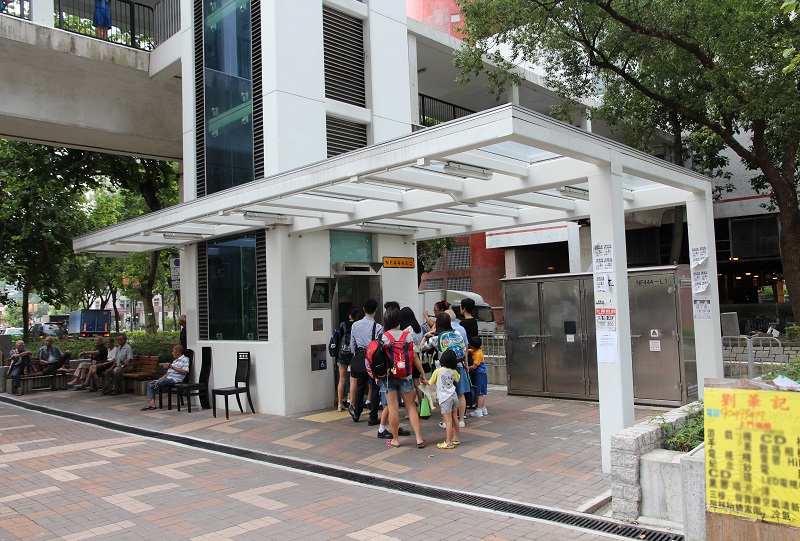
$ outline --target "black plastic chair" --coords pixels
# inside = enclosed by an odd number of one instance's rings
[[[245,393],[251,410],[254,415],[255,411],[250,393],[249,382],[251,370],[250,364],[249,355],[245,359],[238,355],[236,369],[234,386],[222,388],[212,389],[213,415],[216,418],[216,399],[218,394],[224,396],[225,400],[226,419],[229,419],[228,396],[235,395],[240,411],[244,412],[239,396],[240,394]],[[238,385],[243,382],[242,388]]]
[[[211,361],[210,348],[203,348],[201,369],[196,383],[180,383],[175,385],[177,400],[177,409],[181,412],[181,405],[184,397],[186,398],[188,413],[191,413],[191,396],[199,396],[201,405],[207,400],[208,388],[208,382],[210,377],[211,365]],[[203,400],[205,394],[206,400]]]

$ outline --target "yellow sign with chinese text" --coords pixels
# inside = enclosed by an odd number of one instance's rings
[[[706,503],[707,511],[748,517],[775,523],[800,526],[800,393],[741,389],[706,388],[704,400],[705,414]]]
[[[413,269],[415,266],[414,258],[408,257],[383,257],[383,268],[406,268]]]

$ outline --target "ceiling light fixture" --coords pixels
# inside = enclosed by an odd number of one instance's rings
[[[361,229],[368,230],[386,232],[399,232],[407,234],[417,233],[420,229],[416,227],[396,224],[386,224],[371,222],[364,222],[360,224]]]
[[[456,162],[447,162],[443,168],[443,170],[446,174],[468,178],[473,178],[483,180],[492,180],[493,172],[484,168]]]
[[[95,256],[99,257],[112,258],[128,258],[131,253],[125,252],[97,251],[99,252],[92,252]]]
[[[196,233],[166,232],[162,234],[165,239],[184,240],[201,240],[205,237],[202,234]]]
[[[254,211],[245,211],[243,215],[244,219],[262,222],[266,224],[292,224],[292,217],[282,214]]]
[[[570,186],[563,186],[558,189],[562,195],[575,199],[589,200],[589,191],[582,188],[578,188]]]

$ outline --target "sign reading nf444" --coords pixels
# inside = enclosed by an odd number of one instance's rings
[[[412,269],[415,267],[414,258],[408,257],[383,257],[383,268],[405,268]]]

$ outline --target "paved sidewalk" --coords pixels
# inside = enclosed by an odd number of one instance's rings
[[[347,482],[119,432],[31,411],[0,401],[0,540],[126,540],[143,539],[208,541],[369,539],[426,541],[430,539],[504,541],[521,539],[597,541],[616,537],[530,519],[520,518]],[[425,450],[415,458],[425,460]]]
[[[488,417],[468,420],[461,434],[461,445],[453,450],[437,450],[435,444],[444,439],[444,431],[438,427],[438,414],[422,422],[424,436],[428,442],[426,449],[417,449],[413,437],[401,438],[401,448],[392,449],[376,436],[378,427],[368,427],[365,419],[355,424],[346,413],[333,410],[288,417],[259,414],[240,413],[234,403],[229,422],[222,416],[213,418],[210,410],[188,412],[164,409],[151,412],[140,412],[147,399],[128,394],[114,397],[79,391],[38,392],[19,397],[3,395],[8,398],[160,432],[179,435],[390,477],[510,500],[573,511],[611,489],[609,476],[601,471],[598,404],[593,402],[562,400],[507,395],[504,388],[492,386],[487,401]],[[641,421],[663,410],[636,408],[637,419]],[[407,421],[401,425],[410,428]]]

